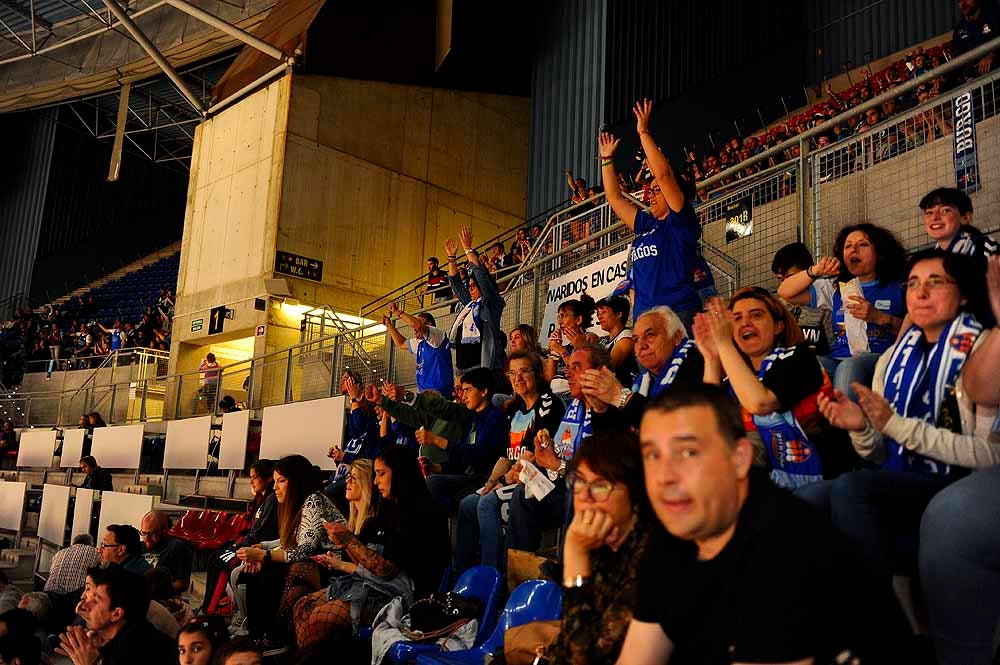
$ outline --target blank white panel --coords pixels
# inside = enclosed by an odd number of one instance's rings
[[[83,451],[83,447],[86,430],[82,429],[68,429],[63,431],[63,443],[62,452],[60,460],[60,466],[64,468],[75,467],[79,467],[79,461],[82,456]]]
[[[23,514],[26,486],[26,482],[12,482],[2,481],[0,487],[0,529],[19,531]]]
[[[246,462],[246,450],[249,431],[250,411],[237,411],[224,414],[219,456],[219,469],[243,469]]]
[[[53,430],[26,430],[21,433],[19,451],[17,462],[17,467],[49,467],[52,462],[53,453],[55,449],[57,431]]]
[[[144,495],[105,491],[101,495],[101,507],[97,533],[98,537],[102,537],[107,525],[112,524],[129,524],[134,526],[138,529],[143,516],[152,510],[153,500],[152,495]]]
[[[205,416],[196,418],[168,421],[167,426],[163,466],[164,469],[205,469],[207,465],[208,446],[211,434],[211,416]]]
[[[68,510],[71,488],[67,486],[45,484],[43,488],[42,502],[39,517],[38,536],[61,547],[63,546],[68,515]]]
[[[95,428],[93,432],[93,441],[91,454],[95,457],[99,466],[110,469],[133,469],[139,466],[144,426],[140,424],[100,428]]]
[[[94,490],[77,488],[75,491],[75,501],[73,519],[71,531],[71,539],[77,535],[86,533],[89,534],[94,502],[95,498],[98,493]]]
[[[335,462],[326,455],[330,447],[342,444],[343,437],[345,396],[339,396],[330,398],[301,402],[264,408],[260,457],[277,460],[283,456],[293,454],[303,455],[320,468],[330,470],[336,467]]]

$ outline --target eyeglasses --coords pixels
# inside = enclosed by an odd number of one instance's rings
[[[588,482],[581,479],[578,475],[572,473],[566,476],[566,482],[567,486],[575,496],[582,496],[585,494],[589,494],[591,500],[595,502],[603,502],[607,500],[615,487],[614,483],[605,479],[599,479]]]
[[[100,546],[101,549],[118,547],[121,544],[115,543],[101,543]]]
[[[508,371],[504,373],[510,379],[518,378],[519,377],[523,377],[534,374],[534,371],[531,369],[522,369],[514,371]]]
[[[141,537],[148,537],[156,535],[160,534],[159,533],[158,531],[144,531],[140,530],[139,533]]]
[[[948,285],[955,285],[956,281],[942,277],[933,276],[923,281],[916,278],[912,278],[905,283],[908,290],[913,289],[925,288],[929,291],[941,289]]]
[[[345,483],[354,483],[358,482],[358,478],[353,474],[351,474],[346,477]]]

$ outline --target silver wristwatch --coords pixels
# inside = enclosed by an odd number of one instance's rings
[[[628,400],[632,394],[632,390],[628,388],[622,388],[620,395],[619,401],[617,405],[619,409],[624,409],[626,404]]]

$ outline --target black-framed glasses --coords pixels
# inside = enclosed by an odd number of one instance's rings
[[[601,478],[589,482],[584,480],[575,473],[571,473],[566,476],[566,482],[568,489],[572,492],[574,496],[582,496],[587,493],[593,501],[598,503],[607,501],[611,494],[614,490],[615,484],[608,480]]]
[[[112,548],[120,546],[122,544],[116,543],[101,543],[100,546],[101,549],[110,548]]]

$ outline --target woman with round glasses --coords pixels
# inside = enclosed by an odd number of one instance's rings
[[[566,482],[573,495],[574,516],[566,534],[563,551],[564,592],[563,597],[563,621],[559,639],[549,649],[548,658],[555,663],[569,662],[577,664],[615,662],[633,613],[636,599],[638,566],[647,542],[650,511],[646,494],[638,439],[634,433],[601,433],[585,439],[570,464]]]
[[[878,362],[871,389],[855,382],[858,401],[853,403],[840,390],[832,397],[819,397],[819,408],[832,424],[848,430],[855,450],[868,460],[880,464],[880,468],[856,471],[834,480],[830,493],[830,510],[835,525],[863,547],[867,557],[884,573],[912,575],[916,567],[916,542],[922,514],[933,496],[973,468],[982,468],[1000,463],[1000,446],[988,439],[997,415],[996,406],[975,403],[963,386],[963,371],[972,352],[996,332],[986,331],[970,312],[978,310],[982,279],[963,257],[937,248],[916,253],[911,259],[906,286],[906,303],[912,324]]]

